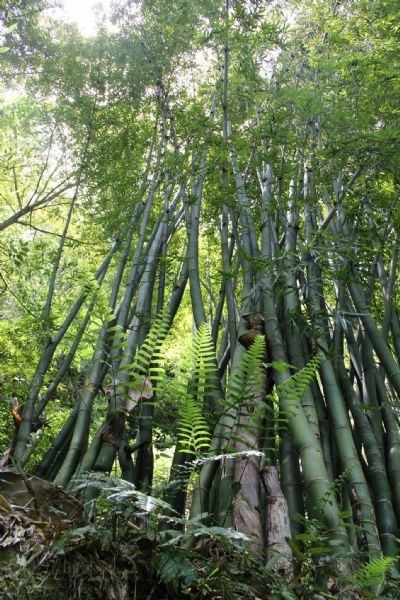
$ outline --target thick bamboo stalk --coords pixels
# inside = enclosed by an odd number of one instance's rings
[[[106,329],[102,328],[95,352],[93,356],[86,381],[81,392],[81,400],[70,446],[55,480],[56,485],[63,487],[67,486],[86,450],[87,446],[89,432],[91,411],[103,371],[103,366],[102,362],[105,356],[107,344],[106,335]]]
[[[394,413],[392,402],[390,400],[388,394],[382,375],[377,371],[376,380],[378,393],[380,400],[382,415],[386,433],[385,437],[387,468],[388,477],[392,493],[393,503],[393,507],[396,514],[398,527],[400,528],[400,432],[398,422]]]
[[[261,472],[261,480],[265,488],[267,505],[266,528],[267,561],[275,561],[272,567],[272,571],[284,576],[291,576],[293,572],[292,553],[291,548],[287,545],[287,540],[292,538],[290,525],[289,512],[287,502],[279,484],[278,470],[272,466],[264,468]],[[278,561],[275,559],[279,555]]]
[[[48,292],[43,312],[44,325],[47,335],[51,334],[50,320],[51,316],[51,310],[57,276],[66,239],[76,201],[78,197],[79,183],[78,179],[70,205],[62,234],[60,240],[53,266],[49,284]]]
[[[230,354],[231,359],[233,359],[237,337],[236,324],[235,300],[231,274],[232,267],[228,244],[229,218],[228,201],[229,203],[229,179],[228,156],[228,93],[229,71],[229,50],[228,39],[225,40],[223,54],[224,58],[222,74],[222,109],[223,113],[222,132],[222,148],[223,152],[222,171],[221,179],[224,203],[222,209],[220,228],[222,267],[224,275],[223,279],[227,304],[227,323],[229,340]],[[226,10],[229,14],[229,7],[227,4]]]
[[[309,261],[308,268],[309,296],[310,307],[317,331],[316,343],[320,350],[321,363],[320,370],[322,383],[338,450],[342,466],[349,471],[348,480],[354,491],[353,497],[359,502],[361,523],[367,540],[369,554],[373,556],[380,553],[380,546],[377,534],[373,508],[367,483],[365,479],[354,443],[351,426],[340,389],[337,382],[332,364],[328,357],[328,346],[323,334],[324,328],[319,319],[320,306],[316,292],[315,278],[312,261]]]
[[[390,265],[388,284],[385,290],[384,297],[385,306],[384,315],[382,326],[382,335],[387,343],[390,324],[392,319],[393,307],[393,295],[397,269],[398,255],[400,237],[397,235],[393,244]]]
[[[235,432],[235,451],[244,453],[242,457],[236,458],[234,466],[234,473],[233,482],[238,488],[233,500],[232,512],[234,528],[249,536],[248,548],[255,554],[261,556],[264,545],[264,539],[260,511],[260,456],[256,454],[245,454],[249,451],[259,451],[259,441],[262,429],[261,425],[262,405],[264,399],[266,386],[266,374],[265,369],[261,364],[255,372],[249,373],[245,386],[242,406],[238,406],[239,412]]]
[[[369,419],[372,425],[380,453],[383,455],[384,449],[384,434],[382,426],[382,421],[376,388],[376,367],[370,341],[365,331],[361,327],[361,342],[362,372],[362,401],[369,406],[368,411]]]
[[[353,278],[349,278],[348,285],[349,290],[358,313],[368,335],[375,352],[380,359],[388,379],[393,386],[400,399],[400,368],[393,356],[389,348],[378,329],[369,309],[366,302],[365,295],[360,284]]]
[[[372,492],[377,523],[383,553],[388,556],[396,556],[398,550],[396,541],[397,529],[396,518],[394,514],[392,502],[392,495],[386,471],[385,462],[381,450],[378,445],[376,437],[366,414],[360,407],[342,361],[338,366],[340,382],[363,445],[368,465],[367,469],[368,481]]]

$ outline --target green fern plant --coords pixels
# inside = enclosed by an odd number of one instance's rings
[[[227,427],[232,431],[224,438],[228,441],[227,448],[229,452],[231,441],[236,440],[232,432],[241,415],[245,415],[249,423],[240,427],[252,429],[258,428],[264,415],[272,412],[272,416],[277,434],[279,428],[287,427],[290,413],[294,412],[304,396],[305,390],[314,378],[320,364],[320,357],[316,354],[303,369],[295,373],[283,383],[277,386],[273,393],[266,395],[261,401],[254,399],[265,393],[262,371],[267,367],[272,367],[277,370],[292,368],[289,364],[275,361],[271,363],[264,363],[265,351],[265,337],[260,335],[256,337],[253,343],[247,350],[238,366],[237,370],[228,383],[227,388],[227,399],[223,402],[225,414],[231,415],[231,419],[226,419]],[[282,410],[280,400],[285,397],[286,405],[293,406],[293,411]]]
[[[187,355],[174,373],[175,377],[171,380],[170,384],[178,405],[178,422],[177,426],[179,447],[183,451],[198,457],[202,455],[208,450],[210,443],[210,435],[209,426],[203,412],[207,399],[213,392],[214,387],[213,380],[214,367],[213,362],[215,360],[213,343],[207,326],[204,322],[199,328],[194,338],[192,346]]]
[[[342,473],[337,476],[330,487],[325,495],[321,499],[321,504],[322,508],[327,504],[332,502],[332,498],[337,496],[342,490],[344,486],[352,472],[355,467],[355,463],[346,468]]]
[[[128,399],[133,396],[140,397],[144,399],[151,396],[149,389],[153,385],[165,380],[165,359],[163,351],[163,344],[168,333],[170,324],[169,316],[166,312],[156,316],[153,322],[150,330],[144,342],[137,351],[133,362],[122,369],[129,372],[129,381],[124,381],[118,385],[117,390],[123,398]]]
[[[310,360],[304,368],[294,374],[283,383],[277,386],[274,397],[274,395],[269,396],[278,402],[280,398],[285,398],[286,402],[293,406],[294,411],[303,397],[306,389],[313,380],[320,365],[320,358],[318,354],[315,354]],[[286,368],[291,366],[284,363],[280,363]],[[277,368],[277,363],[270,363],[275,368]]]
[[[295,414],[298,406],[301,402],[308,386],[314,379],[320,364],[320,359],[319,355],[314,355],[304,368],[298,371],[285,381],[277,386],[275,390],[267,396],[263,405],[264,409],[267,413],[272,411],[276,436],[279,436],[279,429],[287,428],[289,419],[292,414]],[[281,370],[295,367],[286,363],[275,362],[271,363],[267,363],[267,366],[271,366],[275,369]],[[283,404],[282,399],[289,408],[285,409],[281,408]]]
[[[245,416],[247,423],[240,426],[244,428],[254,429],[259,427],[260,422],[259,397],[265,393],[265,389],[263,373],[265,367],[263,362],[265,354],[265,337],[261,335],[256,337],[254,341],[247,350],[234,373],[228,381],[226,399],[222,401],[223,410],[221,417],[225,424],[225,428],[227,432],[223,436],[226,442],[225,451],[230,452],[232,444],[235,440],[234,429],[241,416]]]
[[[181,406],[178,424],[178,439],[181,449],[190,454],[190,453],[199,456],[208,450],[210,443],[210,434],[208,430],[208,425],[203,415],[197,400],[188,394],[184,399]]]
[[[367,590],[369,588],[382,585],[386,576],[391,570],[394,565],[396,558],[387,556],[385,557],[377,557],[369,561],[358,568],[350,579],[354,583],[363,590]]]

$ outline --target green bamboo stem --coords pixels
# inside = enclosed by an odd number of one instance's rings
[[[98,293],[97,295],[98,290],[95,291],[86,312],[86,313],[80,325],[74,340],[68,353],[64,359],[54,378],[49,385],[45,393],[39,401],[35,409],[33,419],[34,423],[38,419],[45,409],[48,403],[53,397],[59,385],[71,364],[74,358],[91,317],[94,308],[96,304]],[[104,273],[98,283],[100,287],[106,274]]]
[[[135,474],[134,464],[132,458],[132,454],[131,449],[129,446],[129,438],[128,433],[125,428],[124,434],[123,434],[120,447],[118,451],[118,460],[121,470],[121,478],[126,481],[133,483]]]
[[[55,479],[55,483],[61,487],[66,487],[74,473],[86,450],[87,446],[89,433],[91,412],[94,399],[95,399],[103,370],[103,366],[102,361],[105,357],[107,342],[106,328],[102,327],[95,352],[91,362],[87,379],[81,392],[81,400],[71,442],[63,463]]]
[[[90,292],[84,292],[79,297],[74,304],[59,330],[51,337],[48,337],[44,347],[30,387],[29,393],[25,405],[20,426],[18,432],[18,436],[14,454],[14,459],[22,465],[24,465],[30,453],[28,448],[27,448],[33,420],[35,404],[44,379],[56,349],[64,337]],[[94,275],[97,281],[106,272],[113,256],[119,248],[121,242],[118,238],[115,243]]]
[[[373,408],[367,411],[376,439],[380,453],[383,455],[384,451],[384,435],[381,416],[380,407],[378,400],[376,388],[376,367],[372,350],[369,339],[365,331],[361,327],[362,335],[361,348],[362,364],[363,368],[362,375],[362,396],[363,402]]]
[[[302,532],[303,526],[299,518],[304,516],[303,488],[301,479],[299,459],[299,455],[292,441],[289,431],[285,430],[281,430],[280,435],[279,457],[280,471],[280,481],[281,487],[288,504],[290,523],[290,527],[293,538],[295,539],[297,534]],[[315,513],[315,508],[311,503],[310,510],[312,515],[317,516]]]
[[[221,253],[223,274],[223,281],[226,292],[228,329],[230,352],[231,360],[234,354],[237,337],[236,324],[235,301],[231,273],[231,258],[228,245],[229,215],[228,205],[229,201],[229,178],[228,155],[228,94],[229,72],[229,61],[228,28],[226,28],[226,37],[223,52],[224,59],[222,73],[222,109],[223,113],[222,132],[222,149],[223,153],[221,182],[224,202],[222,210],[220,225]],[[229,12],[229,6],[226,7],[227,15]]]
[[[49,284],[48,292],[45,305],[43,311],[43,318],[46,335],[51,336],[51,328],[50,324],[52,303],[55,289],[56,280],[67,235],[71,221],[73,212],[78,195],[80,180],[79,182],[80,176],[79,176],[70,205],[62,234],[60,240],[53,266]]]
[[[393,294],[390,293],[390,281],[394,282],[395,272],[395,266],[397,262],[397,237],[396,239],[393,251],[394,256],[392,255],[390,279],[388,280],[382,260],[379,261],[377,265],[383,295],[385,303],[385,310],[384,321],[382,327],[382,333],[386,343],[388,339],[387,322],[390,316],[389,326],[391,330],[393,345],[397,361],[400,362],[400,326],[398,316],[395,308],[393,304]]]
[[[119,365],[118,371],[114,376],[113,385],[115,390],[124,385],[129,379],[129,373],[127,368],[132,362],[139,343],[141,329],[146,319],[151,303],[154,283],[155,267],[163,233],[163,227],[161,223],[149,253],[148,259],[135,307],[135,315],[129,326],[130,331],[126,339],[126,345],[122,359]],[[110,401],[107,419],[112,421],[121,419],[121,423],[113,434],[113,441],[103,440],[93,468],[102,472],[110,472],[114,463],[117,451],[124,429],[124,398],[118,391]]]
[[[376,437],[365,412],[360,408],[344,366],[342,360],[338,366],[339,379],[357,429],[363,445],[367,461],[367,468],[368,482],[371,488],[380,540],[383,553],[388,556],[396,556],[398,550],[396,541],[397,529],[396,517],[393,510],[392,497],[384,460],[380,448],[377,443]]]
[[[387,377],[395,390],[400,399],[400,369],[389,348],[378,329],[374,319],[371,314],[366,302],[365,295],[360,284],[354,279],[349,279],[347,284],[355,306],[358,313],[368,335],[374,350],[381,362]]]
[[[342,468],[349,471],[348,480],[351,487],[354,501],[358,503],[361,522],[368,547],[368,551],[371,557],[380,554],[380,544],[378,539],[372,502],[369,491],[354,443],[351,426],[341,392],[337,382],[332,364],[328,357],[329,349],[325,334],[326,330],[321,313],[322,282],[311,255],[306,256],[307,265],[308,285],[308,305],[314,328],[315,341],[318,348],[321,361],[320,372],[323,388]],[[306,240],[310,245],[315,227],[313,208],[315,204],[315,191],[313,187],[311,173],[307,164],[304,172],[305,220],[305,228]],[[313,198],[314,204],[310,204]]]
[[[393,506],[396,514],[398,527],[400,530],[400,436],[399,427],[387,391],[382,375],[377,371],[376,378],[377,388],[381,406],[381,410],[386,433],[385,439],[386,445],[386,451],[387,471],[393,499]]]
[[[400,236],[397,235],[393,244],[391,256],[388,284],[384,292],[384,301],[385,305],[384,316],[382,326],[382,334],[386,342],[388,341],[388,336],[393,310],[393,295],[397,269],[398,255]]]
[[[57,435],[53,440],[51,446],[43,456],[38,466],[35,471],[35,475],[39,477],[46,477],[56,457],[64,446],[67,440],[69,440],[74,427],[79,408],[79,400],[78,400],[69,416],[61,429]]]
[[[229,212],[226,204],[223,205],[220,228],[221,248],[222,265],[223,273],[223,283],[227,306],[227,317],[229,342],[231,357],[233,356],[235,348],[237,335],[236,328],[236,320],[235,301],[232,278],[232,273],[231,254],[228,242]],[[232,249],[236,240],[232,237],[231,247]],[[215,330],[214,332],[214,339],[215,337]]]
[[[232,526],[233,522],[232,517],[232,503],[234,498],[234,494],[232,486],[234,481],[235,460],[226,456],[221,462],[219,466],[219,491],[218,506],[210,507],[219,524],[224,527]],[[220,449],[221,453],[230,453],[234,445],[232,438],[237,420],[237,415],[239,407],[232,405],[228,394],[227,403],[228,408],[220,420],[215,433],[220,439]],[[245,354],[245,347],[239,343],[236,343],[234,354],[231,363],[231,367],[230,378],[234,378],[238,372],[238,368]],[[239,323],[238,332],[239,336],[246,331],[247,327],[245,322],[242,318]],[[217,507],[218,512],[214,512]]]

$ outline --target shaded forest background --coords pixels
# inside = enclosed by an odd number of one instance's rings
[[[0,314],[0,549],[0,577],[6,598],[35,598],[45,592],[56,598],[398,598],[398,553],[400,514],[400,341],[398,260],[400,228],[399,175],[399,6],[395,0],[299,1],[117,0],[108,21],[100,11],[97,35],[83,38],[76,26],[56,19],[55,2],[44,0],[0,1]]]

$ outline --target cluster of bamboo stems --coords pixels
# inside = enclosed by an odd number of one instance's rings
[[[24,467],[31,453],[30,436],[74,358],[96,302],[96,295],[115,261],[107,317],[103,323],[79,399],[37,468],[37,474],[67,489],[73,478],[89,471],[110,472],[118,456],[123,477],[140,488],[151,491],[153,467],[152,443],[154,406],[157,396],[142,405],[134,447],[129,445],[123,394],[118,391],[129,381],[129,366],[146,336],[153,316],[166,309],[172,326],[188,281],[194,325],[208,322],[217,355],[211,376],[215,392],[204,400],[206,410],[216,417],[209,456],[227,451],[226,434],[233,431],[236,451],[258,450],[254,455],[204,462],[193,491],[191,514],[207,513],[223,526],[232,525],[255,538],[255,551],[262,551],[265,535],[265,499],[260,480],[264,465],[278,466],[280,483],[289,507],[292,536],[302,527],[296,516],[306,514],[321,519],[329,529],[334,544],[343,552],[351,546],[372,557],[381,554],[396,556],[400,516],[400,434],[398,410],[400,394],[400,324],[393,300],[399,239],[389,220],[384,235],[378,236],[368,216],[368,197],[361,197],[358,218],[350,220],[345,202],[363,175],[362,165],[349,171],[319,157],[316,151],[322,143],[320,120],[311,118],[305,126],[303,149],[280,148],[280,165],[268,163],[270,142],[256,135],[245,174],[241,171],[228,111],[229,45],[224,46],[221,84],[214,96],[203,141],[188,159],[174,127],[173,107],[161,82],[158,86],[158,111],[141,181],[132,194],[130,220],[94,275],[95,285],[80,295],[56,333],[50,330],[27,397],[12,458]],[[261,371],[256,394],[250,387],[248,394],[253,406],[261,405],[273,387],[283,385],[315,355],[319,358],[319,373],[296,406],[282,393],[279,410],[286,423],[277,433],[277,413],[265,411],[256,428],[248,428],[248,416],[237,406],[221,412],[221,401],[230,394],[226,384],[236,373],[246,349],[239,339],[249,328],[245,315],[259,315],[265,335],[269,368]],[[199,253],[204,191],[210,171],[209,158],[213,132],[222,127],[220,235],[220,289],[218,299],[213,295],[208,257],[208,283],[202,281]],[[91,414],[105,374],[111,374],[113,393],[102,425],[89,442]],[[80,320],[76,336],[49,386],[42,388],[56,351],[73,322]],[[176,236],[182,237],[182,225],[186,234],[186,249],[171,286],[165,259]],[[361,220],[365,221],[376,249],[368,273],[358,249],[357,236]],[[57,270],[74,205],[73,200],[59,248],[45,311],[49,323]],[[171,503],[181,512],[185,511],[186,481]],[[177,448],[171,471],[191,461],[190,455]],[[384,311],[380,328],[370,308],[377,298]],[[254,130],[262,124],[263,111],[255,111]],[[345,472],[340,491],[333,483]],[[187,164],[187,173],[179,171]]]

